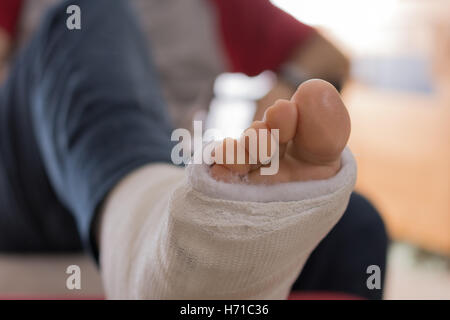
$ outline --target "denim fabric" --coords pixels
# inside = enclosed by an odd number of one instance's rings
[[[73,224],[73,217],[83,244],[96,252],[91,231],[96,211],[107,193],[119,180],[136,168],[152,162],[169,162],[171,149],[170,136],[172,129],[160,91],[157,76],[133,13],[125,1],[92,0],[62,1],[48,12],[29,45],[20,55],[0,96],[1,145],[2,165],[0,178],[2,199],[1,226],[8,231],[0,234],[0,249],[32,250],[37,249],[54,250],[80,247]],[[82,14],[82,30],[69,30],[66,25],[66,9],[71,3],[80,6]]]

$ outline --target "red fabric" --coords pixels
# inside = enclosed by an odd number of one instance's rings
[[[313,33],[314,29],[300,22],[282,10],[271,4],[269,0],[211,0],[216,10],[223,46],[226,52],[230,71],[235,72],[241,72],[251,76],[256,75],[266,70],[276,71],[282,63],[286,61],[295,48],[301,46],[308,37]],[[15,32],[23,0],[0,0],[0,26],[12,36]]]
[[[313,28],[302,23],[277,7],[271,4],[269,0],[211,0],[216,7],[222,35],[223,44],[228,57],[230,67],[232,72],[241,72],[251,76],[256,75],[266,70],[276,71],[288,58],[295,48],[302,45],[307,38],[314,32]]]
[[[18,20],[23,2],[23,0],[0,0],[0,28],[4,29],[11,37],[15,33],[18,22]]]

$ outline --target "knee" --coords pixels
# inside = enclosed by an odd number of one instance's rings
[[[360,194],[353,192],[350,198],[349,204],[343,218],[348,224],[352,226],[352,232],[357,234],[360,241],[365,244],[366,249],[378,251],[382,255],[386,255],[387,247],[389,242],[387,230],[381,215],[371,202]]]

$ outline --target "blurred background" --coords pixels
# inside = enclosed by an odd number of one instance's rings
[[[337,45],[351,60],[351,77],[343,91],[343,98],[351,114],[352,126],[350,145],[358,164],[357,190],[373,201],[385,220],[392,242],[389,255],[385,299],[428,299],[439,298],[450,299],[450,0],[381,0],[377,1],[343,0],[339,1],[331,0],[272,0],[272,2],[300,20],[317,28]],[[210,125],[221,128],[232,136],[238,135],[252,117],[256,106],[252,101],[262,96],[270,89],[274,75],[265,73],[252,79],[240,74],[225,74],[218,78],[215,89],[217,97],[212,106]],[[238,116],[243,111],[242,104],[247,108],[246,117]]]
[[[315,27],[351,59],[351,76],[343,89],[343,98],[350,111],[352,126],[350,145],[358,164],[357,190],[369,198],[382,214],[392,240],[389,252],[385,299],[450,299],[450,0],[272,0],[273,3],[305,23]],[[78,264],[83,271],[83,294],[98,295],[102,293],[99,275],[90,260],[82,255],[61,257],[0,256],[0,269],[4,274],[21,273],[20,279],[0,275],[0,292],[14,295],[46,293],[51,295],[65,293],[65,268],[69,263]],[[269,71],[254,77],[248,77],[242,74],[227,73],[219,76],[215,82],[214,95],[207,121],[207,126],[221,129],[226,135],[236,137],[248,126],[256,109],[256,101],[265,95],[273,86],[276,76]],[[46,279],[46,285],[42,287],[42,279]]]

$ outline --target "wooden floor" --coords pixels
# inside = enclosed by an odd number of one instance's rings
[[[410,242],[432,251],[450,256],[450,97],[446,92],[450,90],[442,90],[432,95],[424,95],[404,94],[370,89],[360,85],[351,84],[344,94],[344,100],[349,108],[352,120],[352,130],[350,145],[356,157],[358,165],[358,174],[357,189],[372,199],[384,217],[392,237]]]
[[[18,298],[83,298],[96,299],[105,297],[99,272],[89,257],[82,255],[69,255],[0,255],[0,299],[5,298],[13,299]],[[395,244],[391,248],[388,258],[388,266],[385,287],[385,299],[450,299],[450,270],[446,269],[439,261],[433,261],[429,259],[421,264],[415,263],[408,246]],[[66,280],[68,276],[65,272],[67,267],[74,264],[81,268],[81,290],[67,290],[66,285]]]

